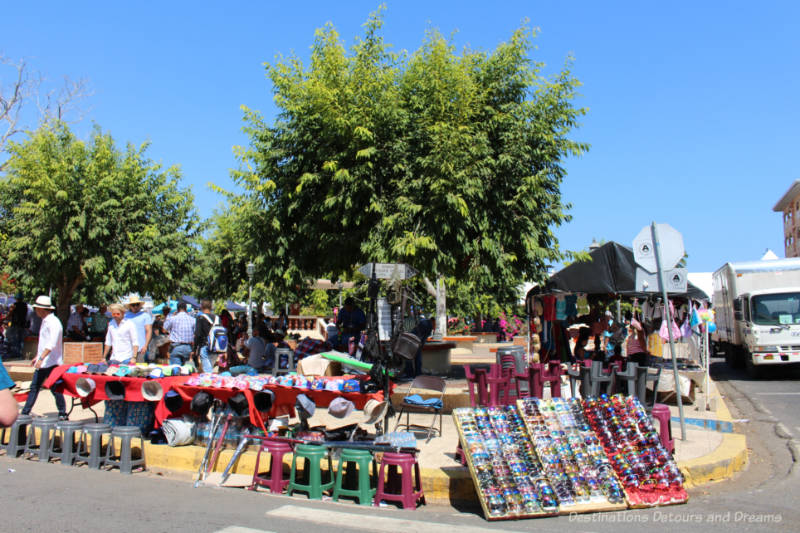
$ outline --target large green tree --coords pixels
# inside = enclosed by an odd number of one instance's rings
[[[10,144],[7,172],[0,179],[0,223],[3,233],[0,254],[4,259],[3,269],[32,294],[56,290],[59,316],[65,316],[74,295],[80,292],[95,301],[113,299],[130,291],[147,292],[158,298],[179,290],[195,256],[194,239],[200,227],[191,192],[180,186],[180,172],[175,166],[165,170],[145,157],[146,145],[118,149],[110,135],[96,128],[87,142],[81,141],[62,122],[49,122],[31,134],[25,142]]]
[[[382,16],[376,12],[365,25],[365,33],[348,52],[331,24],[316,32],[308,67],[296,56],[281,58],[266,66],[280,113],[271,125],[257,113],[246,109],[250,146],[240,152],[243,163],[235,176],[244,191],[239,200],[251,203],[257,222],[244,249],[259,260],[263,275],[275,285],[294,286],[307,277],[347,275],[355,265],[369,261],[408,262],[426,276],[463,281],[480,294],[493,294],[504,300],[513,299],[522,280],[542,278],[548,264],[563,257],[552,229],[569,219],[560,191],[566,157],[582,153],[587,147],[568,138],[584,110],[572,105],[578,81],[570,74],[569,63],[551,79],[542,74],[543,64],[532,59],[534,33],[523,26],[491,52],[465,50],[458,54],[450,41],[434,30],[428,33],[420,49],[411,54],[395,54],[381,36]]]

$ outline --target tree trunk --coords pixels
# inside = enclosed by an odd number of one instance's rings
[[[80,284],[82,280],[82,276],[80,276],[70,281],[65,279],[63,284],[59,284],[56,288],[58,292],[58,297],[56,305],[56,315],[61,321],[63,326],[65,327],[69,317],[72,298],[77,288]]]
[[[434,339],[439,340],[446,336],[447,330],[446,293],[446,288],[444,278],[442,275],[437,278],[436,293],[436,327],[434,335]]]

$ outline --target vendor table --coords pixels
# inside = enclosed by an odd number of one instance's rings
[[[140,377],[126,377],[110,376],[102,374],[74,373],[66,373],[72,365],[61,365],[53,371],[45,382],[44,387],[49,388],[67,395],[81,399],[82,404],[86,406],[94,405],[100,401],[109,399],[104,388],[107,382],[121,382],[125,388],[125,400],[136,402],[146,401],[142,394],[142,384],[153,379]],[[77,393],[76,384],[80,378],[91,378],[96,384],[96,389],[87,397],[83,398]],[[188,380],[190,376],[181,375],[161,378],[157,380],[162,386],[165,393],[175,386]]]
[[[275,396],[272,407],[268,415],[271,418],[287,414],[294,417],[294,407],[296,399],[299,394],[304,394],[312,400],[317,407],[327,407],[336,397],[342,397],[353,402],[357,409],[362,409],[371,398],[383,402],[383,391],[369,394],[355,392],[347,393],[335,391],[322,390],[318,391],[278,385],[265,385],[263,389],[272,391]],[[243,392],[249,404],[251,422],[266,431],[262,414],[254,408],[253,396],[258,392],[251,389],[241,390],[233,388],[228,388],[193,386],[183,383],[173,385],[172,390],[176,391],[183,399],[183,408],[176,412],[170,412],[166,407],[163,400],[157,405],[155,415],[158,426],[167,418],[187,411],[192,398],[200,391],[208,392],[216,399],[225,402],[238,392]]]

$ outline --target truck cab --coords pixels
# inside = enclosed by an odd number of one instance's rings
[[[740,355],[751,374],[755,374],[755,367],[766,365],[800,363],[800,288],[789,287],[742,294],[733,301],[734,319],[739,335],[743,342]]]

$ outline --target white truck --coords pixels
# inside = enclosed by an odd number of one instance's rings
[[[716,350],[724,351],[727,364],[733,366],[744,365],[750,377],[759,377],[763,368],[769,365],[786,365],[800,362],[800,258],[732,263],[726,263],[713,274],[713,299],[717,329],[712,337]]]

